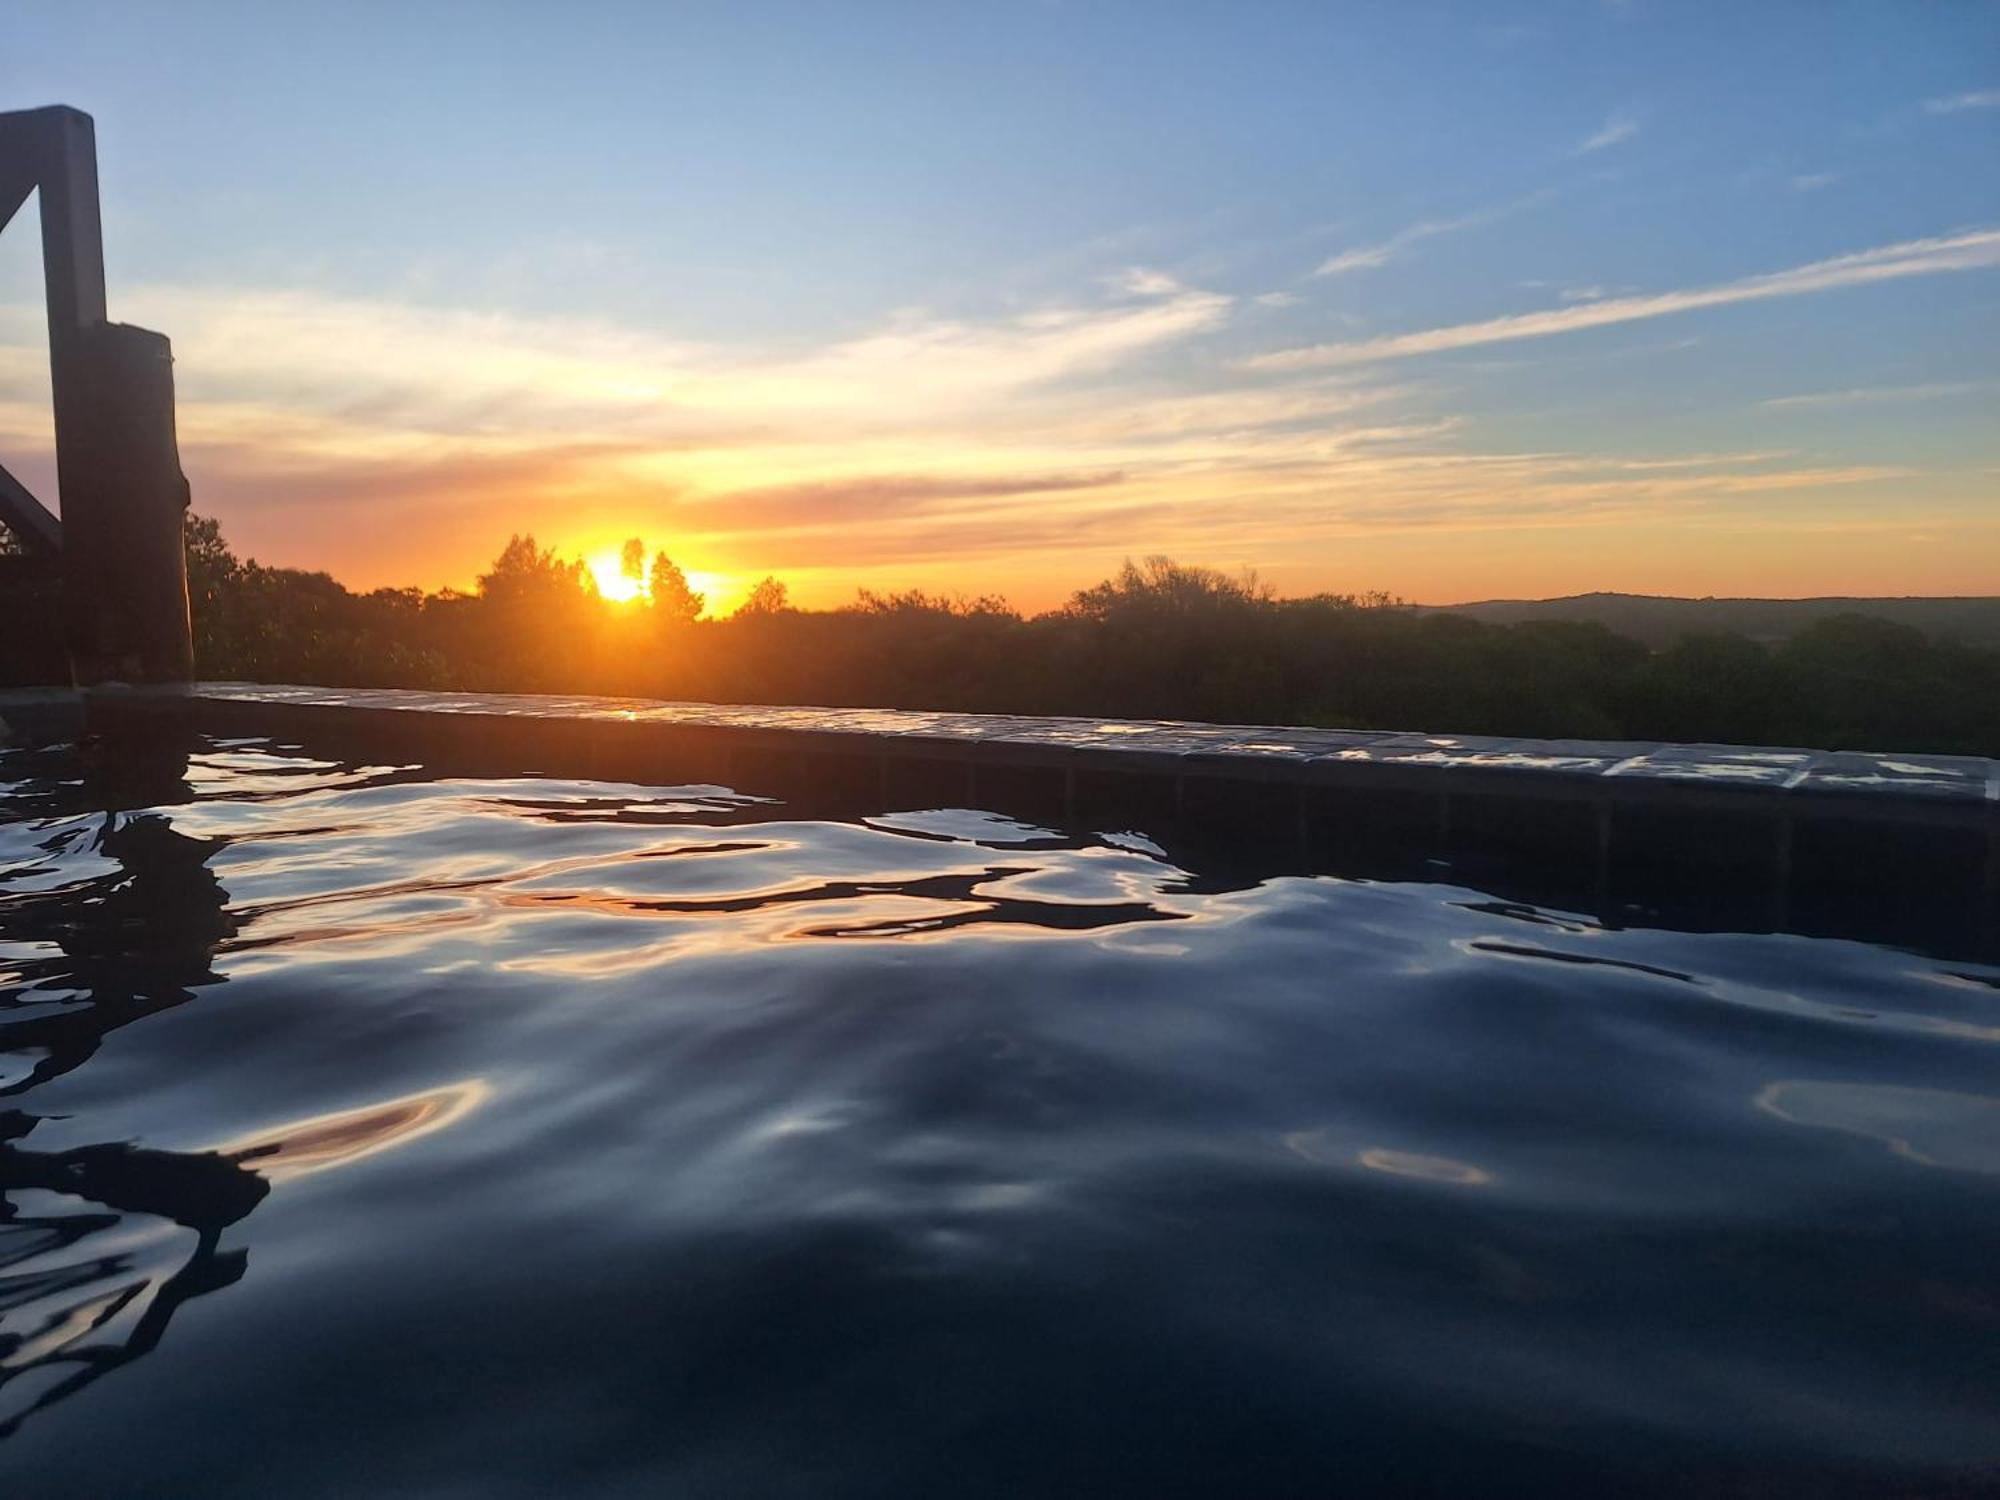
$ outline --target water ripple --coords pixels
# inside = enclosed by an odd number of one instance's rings
[[[454,778],[236,739],[139,764],[41,751],[0,767],[0,1459],[15,1494],[1435,1495],[1977,1493],[1996,1479],[2000,1297],[1999,973],[1837,939],[1628,930],[1447,885],[1358,882],[1203,865],[1162,830],[1053,829],[970,808],[887,808],[850,822],[721,787]]]

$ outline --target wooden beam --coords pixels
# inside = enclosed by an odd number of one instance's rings
[[[86,113],[62,106],[0,114],[0,202],[10,218],[31,188],[39,197],[57,468],[64,515],[53,517],[10,475],[0,487],[0,516],[30,550],[60,551],[65,635],[72,674],[81,682],[187,681],[192,669],[184,539],[188,486],[179,466],[174,430],[171,355],[167,339],[156,333],[108,321],[93,121]]]
[[[17,479],[4,466],[0,466],[0,524],[4,524],[27,552],[43,555],[59,554],[62,543],[61,522]]]
[[[32,173],[22,168],[18,162],[8,159],[4,142],[0,140],[0,232],[4,230],[25,202],[35,185]]]

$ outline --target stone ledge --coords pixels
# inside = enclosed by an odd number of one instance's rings
[[[158,698],[201,706],[277,710],[274,725],[298,710],[470,716],[491,720],[497,732],[521,720],[650,727],[720,734],[737,744],[771,749],[1287,782],[1651,802],[1665,801],[1737,806],[1750,804],[1866,819],[2000,823],[2000,761],[1973,757],[1755,747],[1434,735],[1276,726],[1019,716],[876,709],[724,705],[588,696],[485,694],[209,683]],[[152,701],[156,694],[91,695],[103,705]]]
[[[706,704],[595,696],[458,693],[208,682],[186,687],[0,692],[0,720],[15,741],[46,742],[74,737],[88,722],[177,707],[203,723],[333,726],[381,716],[382,727],[405,727],[404,715],[483,721],[491,734],[531,740],[559,726],[623,726],[638,744],[649,730],[748,749],[1296,784],[1304,786],[1763,809],[1831,817],[2000,827],[2000,761],[1975,757],[1757,747],[1437,735],[1297,727],[867,709]]]
[[[0,694],[0,718],[27,728],[28,742],[58,743],[88,729],[129,743],[133,755],[186,753],[187,732],[272,740],[324,757],[483,778],[540,774],[649,785],[715,783],[797,804],[803,816],[860,817],[918,807],[975,806],[1054,828],[1135,829],[1175,841],[1195,858],[1361,878],[1456,883],[1503,898],[1587,912],[1613,924],[1802,932],[1900,943],[1964,954],[2000,952],[2000,762],[1978,758],[1759,747],[1493,738],[1289,727],[853,709],[695,704],[606,697],[471,694],[216,683],[176,689],[113,689],[88,694]]]

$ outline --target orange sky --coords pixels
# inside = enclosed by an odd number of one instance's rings
[[[628,535],[669,551],[723,611],[766,572],[785,579],[797,604],[834,605],[860,587],[1002,594],[1029,610],[1053,605],[1133,556],[1159,552],[1233,571],[1253,567],[1285,593],[1381,589],[1425,603],[1594,591],[1758,595],[2000,593],[1995,441],[1979,422],[1994,389],[1978,382],[1715,397],[1714,411],[1656,421],[1629,409],[1669,383],[1701,391],[1704,370],[1769,330],[1770,309],[1710,313],[1703,337],[1665,342],[1645,323],[1684,312],[1670,296],[1561,312],[1527,333],[1476,321],[1394,341],[1230,354],[1217,341],[1257,335],[1258,305],[1155,271],[1132,270],[1077,299],[974,320],[910,311],[839,340],[778,350],[688,344],[601,323],[312,293],[139,285],[120,299],[122,314],[173,333],[183,457],[200,511],[219,517],[238,551],[270,563],[324,568],[351,585],[469,586],[515,530],[602,563]],[[0,453],[31,482],[46,474],[47,417],[38,313],[18,298],[0,304]],[[1911,277],[1981,269],[2000,259],[2000,231],[1885,248],[1851,260]],[[1745,283],[1799,324],[1808,293],[1841,291],[1845,260]],[[1505,397],[1533,383],[1548,407],[1510,413]],[[1438,362],[1458,345],[1479,346],[1483,366]]]

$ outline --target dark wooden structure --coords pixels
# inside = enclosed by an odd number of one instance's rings
[[[0,517],[12,546],[0,563],[0,677],[14,684],[187,681],[193,672],[183,533],[189,491],[177,458],[170,344],[162,334],[108,320],[93,121],[79,110],[57,106],[0,114],[0,231],[38,193],[61,516],[55,516],[13,476],[0,467]]]

